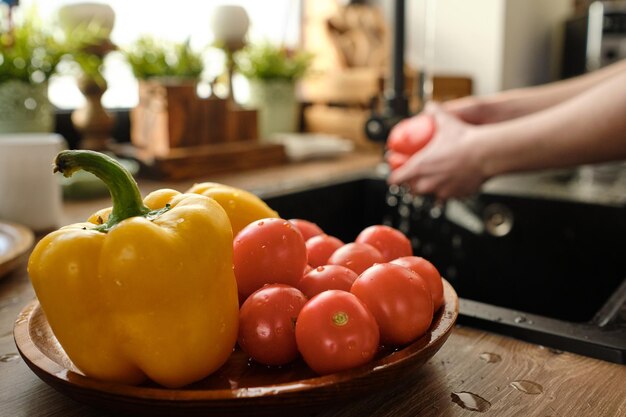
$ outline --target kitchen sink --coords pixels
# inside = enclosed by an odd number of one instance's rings
[[[455,288],[460,298],[460,323],[508,335],[559,350],[566,350],[618,363],[626,363],[626,206],[594,204],[517,195],[483,193],[468,201],[449,201],[445,205],[437,204],[431,199],[412,195],[399,186],[389,187],[383,179],[375,175],[329,183],[285,193],[262,195],[269,205],[286,218],[304,218],[317,223],[328,233],[348,242],[353,240],[364,227],[375,224],[387,224],[402,230],[411,240],[415,254],[429,259]]]

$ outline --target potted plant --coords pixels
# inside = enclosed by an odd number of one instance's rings
[[[161,41],[149,36],[143,36],[129,47],[123,50],[124,55],[129,63],[136,78],[141,81],[150,80],[157,80],[164,82],[178,83],[185,81],[197,82],[204,68],[201,54],[191,48],[189,40],[181,43]]]
[[[11,13],[0,20],[0,133],[29,132],[52,132],[54,125],[53,110],[48,98],[48,80],[55,71],[58,64],[67,51],[67,47],[48,31],[44,29],[35,12],[31,10],[19,19],[11,20]]]
[[[58,64],[65,58],[78,58],[85,48],[98,42],[101,38],[100,28],[93,26],[79,28],[70,35],[63,33],[58,26],[46,25],[39,17],[34,7],[23,11],[16,6],[3,16],[0,8],[0,133],[51,132],[54,127],[54,110],[48,98],[48,81],[56,72]]]
[[[255,45],[249,45],[237,54],[236,61],[238,71],[247,78],[250,88],[250,97],[249,104],[259,109],[259,127],[261,139],[269,139],[275,132],[292,132],[297,129],[298,115],[298,106],[295,90],[297,80],[304,76],[311,64],[312,56],[308,53],[300,51],[292,51],[266,43]]]
[[[169,148],[183,146],[197,135],[202,123],[202,111],[196,91],[204,65],[201,54],[191,48],[189,41],[181,43],[167,42],[144,36],[139,39],[132,45],[122,51],[139,83],[139,103],[131,112],[131,138],[134,145],[160,155],[169,153]]]

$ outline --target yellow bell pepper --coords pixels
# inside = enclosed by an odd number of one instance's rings
[[[73,363],[88,376],[103,380],[137,385],[148,378],[166,387],[180,387],[204,378],[227,361],[235,345],[238,328],[238,296],[232,265],[232,232],[226,212],[212,199],[196,194],[181,194],[172,190],[158,190],[142,201],[137,185],[130,174],[112,158],[92,151],[63,151],[57,157],[55,170],[69,176],[79,168],[94,173],[106,183],[111,193],[113,207],[91,218],[92,222],[79,223],[64,227],[44,237],[36,246],[29,260],[28,269],[33,287],[55,335]]]
[[[239,231],[252,222],[265,218],[279,218],[278,213],[269,207],[262,199],[250,192],[234,187],[212,182],[197,183],[189,189],[186,193],[197,193],[211,198],[218,202],[225,210],[230,220],[233,231],[233,236],[237,235]]]

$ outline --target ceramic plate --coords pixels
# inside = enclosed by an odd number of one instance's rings
[[[167,389],[154,385],[130,386],[103,382],[82,375],[73,365],[55,338],[36,299],[18,315],[14,330],[15,341],[21,355],[29,367],[44,381],[61,392],[79,401],[110,410],[126,412],[135,415],[157,415],[178,416],[207,415],[251,416],[266,415],[291,415],[338,403],[392,386],[407,373],[413,372],[437,352],[451,333],[458,314],[458,298],[453,288],[444,280],[445,305],[438,311],[428,332],[421,338],[409,345],[394,351],[383,351],[370,363],[358,368],[325,376],[317,376],[300,360],[288,366],[277,368],[269,368],[251,363],[243,352],[236,350],[224,366],[204,380],[181,389]]]
[[[18,266],[21,260],[22,256],[28,252],[32,246],[34,241],[34,235],[32,231],[24,226],[13,223],[0,222],[0,278],[6,275]]]

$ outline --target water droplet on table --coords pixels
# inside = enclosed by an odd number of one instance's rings
[[[0,356],[0,362],[2,362],[6,363],[11,362],[18,361],[20,358],[19,354],[15,353],[8,353],[10,354],[5,354]]]
[[[480,396],[476,394],[469,392],[451,392],[451,400],[458,405],[463,408],[468,410],[482,412],[486,412],[491,407],[491,403]]]
[[[500,362],[502,358],[501,357],[500,355],[494,353],[488,352],[484,352],[479,355],[480,359],[481,359],[488,363],[493,363]]]
[[[535,382],[524,380],[518,380],[510,383],[510,386],[518,390],[527,394],[536,395],[543,393],[543,387]]]

